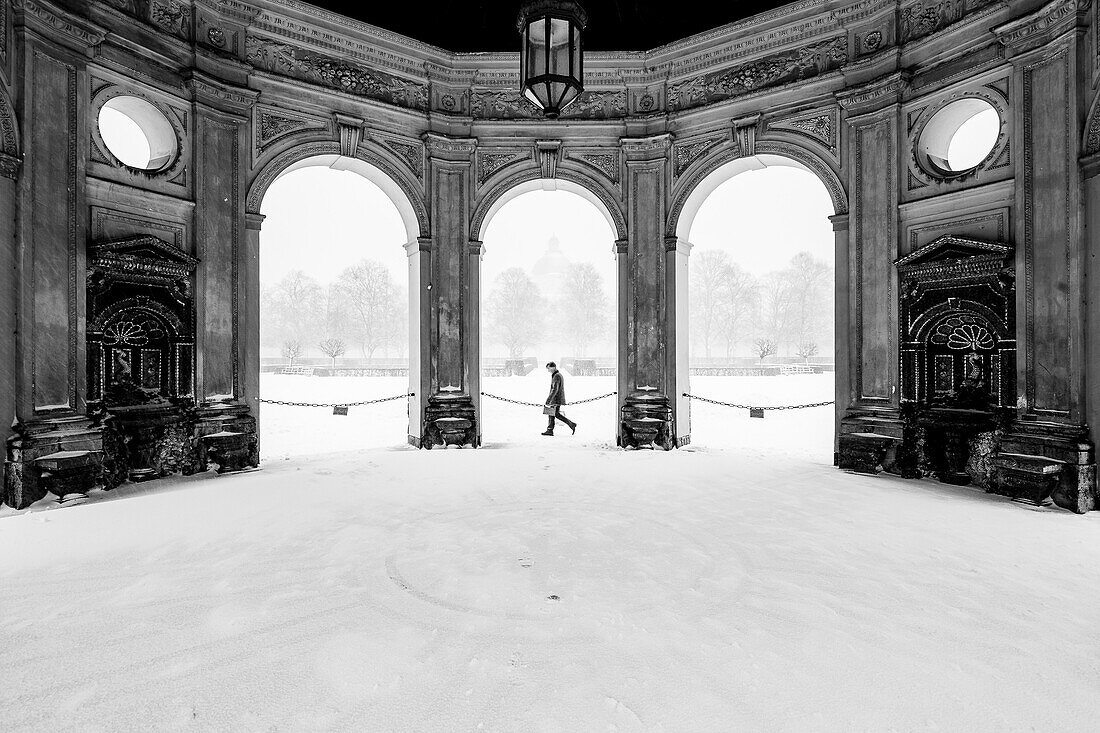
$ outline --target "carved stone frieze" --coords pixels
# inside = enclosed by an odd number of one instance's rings
[[[837,69],[848,60],[847,38],[842,36],[782,52],[725,70],[709,73],[668,87],[668,108],[673,111],[687,109],[732,98],[766,87],[803,80]]]
[[[961,20],[969,13],[991,4],[996,0],[941,0],[937,2],[924,0],[902,7],[900,15],[900,41],[906,43],[921,39],[941,30]]]
[[[504,90],[477,90],[470,93],[470,115],[476,118],[493,119],[541,119],[543,115],[540,109],[524,97],[518,89]],[[561,114],[561,119],[610,119],[626,117],[626,91],[585,91],[567,108]]]
[[[192,31],[192,9],[190,5],[173,0],[153,0],[150,9],[150,20],[156,26],[169,33],[185,40],[190,40]]]
[[[246,58],[256,68],[334,89],[351,94],[370,98],[410,109],[424,110],[428,108],[428,84],[405,79],[274,40],[250,35],[246,40]]]

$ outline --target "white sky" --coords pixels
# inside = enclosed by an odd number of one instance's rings
[[[261,234],[261,281],[274,282],[293,269],[300,269],[323,283],[333,280],[345,267],[367,256],[385,264],[400,283],[407,277],[406,232],[395,207],[377,186],[355,173],[316,167],[297,170],[277,180],[266,193],[261,210],[267,216]],[[772,167],[740,174],[719,186],[701,206],[688,236],[695,248],[726,248],[745,269],[758,274],[785,266],[794,254],[805,249],[831,264],[833,260],[833,233],[827,217],[834,212],[826,189],[812,173],[792,167]],[[558,236],[563,254],[573,262],[592,262],[604,276],[610,298],[614,291],[613,230],[595,206],[576,194],[562,190],[527,192],[506,203],[489,223],[484,239],[485,253],[482,264],[483,287],[487,290],[498,273],[514,265],[528,270],[544,254],[550,236]]]
[[[299,269],[323,283],[334,281],[343,269],[365,258],[375,259],[389,268],[399,284],[407,281],[406,231],[396,208],[382,190],[359,174],[317,166],[293,171],[275,181],[268,190],[262,202],[261,211],[267,217],[262,225],[260,253],[260,278],[263,283],[275,283],[293,269]]]
[[[615,272],[613,246],[616,236],[607,221],[595,206],[577,194],[559,190],[555,191],[534,191],[523,194],[505,204],[490,221],[483,240],[485,251],[482,263],[482,281],[487,292],[497,274],[511,267],[519,267],[529,271],[537,259],[546,253],[548,240],[554,235],[559,239],[562,254],[574,263],[591,262],[603,276],[609,298],[613,297]]]
[[[834,212],[828,191],[815,174],[783,165],[741,173],[717,187],[702,205],[692,225],[688,239],[698,249],[725,249],[746,270],[757,275],[782,268],[800,251],[809,251],[817,258],[832,264],[835,258],[832,226],[828,219]]]

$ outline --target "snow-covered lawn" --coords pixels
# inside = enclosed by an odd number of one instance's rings
[[[1030,508],[968,488],[849,474],[831,468],[831,444],[788,454],[738,445],[792,417],[736,420],[723,433],[704,438],[701,427],[726,425],[727,412],[706,419],[696,407],[697,444],[671,453],[613,449],[611,429],[595,430],[609,404],[573,410],[584,432],[541,438],[541,416],[522,413],[523,436],[491,438],[487,403],[485,449],[417,451],[399,445],[266,462],[260,471],[233,476],[205,475],[124,486],[86,505],[0,517],[0,729],[15,731],[639,731],[1094,731],[1097,726],[1096,694],[1100,675],[1100,512],[1081,517],[1059,510]],[[573,399],[591,394],[578,377],[567,384]],[[814,432],[787,436],[801,447]]]

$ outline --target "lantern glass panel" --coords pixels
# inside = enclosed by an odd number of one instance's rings
[[[564,19],[551,18],[550,23],[550,73],[560,75],[570,75],[570,23]]]
[[[527,54],[525,67],[528,79],[547,73],[546,61],[547,57],[545,25],[545,19],[541,18],[528,24],[526,33],[527,41]]]

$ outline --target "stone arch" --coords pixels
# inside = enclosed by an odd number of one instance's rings
[[[248,191],[246,206],[248,213],[258,213],[264,196],[272,183],[283,175],[299,168],[319,165],[353,171],[363,176],[383,190],[397,209],[405,226],[409,242],[430,235],[430,219],[419,186],[403,169],[398,159],[366,142],[361,143],[354,158],[341,155],[341,144],[336,141],[316,141],[298,144],[276,155],[254,175]]]
[[[755,155],[738,157],[736,147],[728,146],[712,154],[677,183],[667,222],[666,233],[686,240],[696,213],[709,194],[720,184],[745,171],[761,167],[784,165],[803,169],[815,175],[828,190],[835,214],[848,213],[848,200],[843,184],[831,166],[814,153],[799,145],[785,141],[763,140],[755,143]],[[728,175],[716,176],[711,175],[728,166]]]
[[[4,89],[0,85],[0,176],[14,179],[22,160],[18,123],[9,97]]]
[[[482,240],[485,229],[492,216],[509,201],[521,194],[540,189],[543,181],[540,168],[532,166],[505,177],[481,192],[475,203],[469,231],[472,239]],[[594,205],[604,216],[618,239],[625,239],[627,235],[627,225],[620,201],[605,183],[583,172],[559,164],[553,180],[558,187],[580,196]]]

